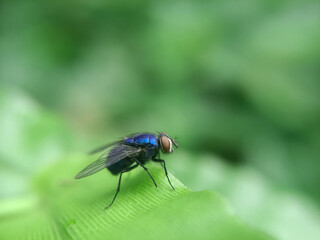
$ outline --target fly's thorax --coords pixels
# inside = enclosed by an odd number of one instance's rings
[[[153,147],[158,148],[158,136],[154,134],[148,133],[141,133],[143,134],[138,134],[134,136],[125,139],[125,141],[126,143],[135,145],[136,146],[144,146],[153,145]]]

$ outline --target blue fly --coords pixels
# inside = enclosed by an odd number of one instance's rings
[[[120,174],[117,190],[111,203],[105,208],[109,208],[114,202],[120,190],[121,181],[123,173],[128,172],[139,166],[141,166],[148,174],[157,188],[157,185],[152,176],[144,165],[151,160],[163,164],[164,170],[169,183],[174,190],[176,190],[171,183],[167,172],[165,160],[160,159],[160,148],[163,153],[172,153],[174,150],[173,146],[178,148],[178,143],[174,139],[169,137],[165,132],[161,132],[159,135],[148,133],[135,134],[128,136],[123,139],[101,147],[91,152],[91,154],[97,153],[105,150],[110,147],[112,147],[108,153],[104,153],[99,159],[89,165],[77,174],[74,178],[78,179],[86,177],[96,173],[106,168],[113,174],[116,175]]]

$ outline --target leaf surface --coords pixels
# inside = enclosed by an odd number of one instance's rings
[[[172,189],[168,183],[163,170],[158,164],[147,165],[158,185],[156,189],[147,173],[141,168],[124,175],[121,190],[113,206],[109,210],[104,209],[112,199],[117,186],[118,176],[112,176],[108,171],[103,171],[90,177],[79,180],[72,179],[79,168],[85,164],[77,157],[69,157],[44,171],[34,179],[35,200],[29,207],[14,214],[2,218],[0,229],[0,239],[17,239],[21,238],[29,240],[46,239],[165,239],[249,239],[259,240],[271,239],[271,237],[253,229],[244,223],[230,211],[220,196],[210,191],[192,192],[170,174],[170,178],[177,191]]]

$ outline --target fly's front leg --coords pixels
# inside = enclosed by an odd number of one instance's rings
[[[174,190],[175,190],[175,189],[171,183],[170,179],[169,178],[167,170],[165,161],[161,159],[159,159],[153,158],[152,160],[156,162],[158,162],[162,163],[165,171],[165,173],[169,183]]]

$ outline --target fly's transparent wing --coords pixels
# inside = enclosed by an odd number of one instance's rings
[[[138,155],[138,153],[140,153],[142,149],[127,145],[120,145],[111,149],[107,157],[106,156],[107,161],[106,163],[107,167],[127,157],[130,157]]]
[[[102,151],[108,148],[117,144],[121,144],[119,143],[123,142],[123,140],[119,140],[121,141],[118,141],[104,145],[89,152],[89,155],[91,155]]]
[[[121,140],[107,144],[97,148],[89,152],[89,155],[91,155],[102,151],[112,146],[117,145],[123,144],[126,139],[131,138],[132,138],[138,135],[143,134],[142,131],[141,133],[137,133],[131,134],[123,138],[125,140]],[[144,132],[144,134],[148,134],[148,133],[149,132]],[[153,134],[154,133],[149,133],[149,134]]]
[[[89,176],[100,171],[109,166],[127,157],[136,155],[143,149],[134,147],[127,145],[120,145],[113,148],[112,148],[108,154],[104,154],[97,160],[89,165],[76,175],[75,178],[77,179]]]
[[[89,165],[81,171],[75,176],[75,179],[83,178],[98,172],[106,168],[106,159],[104,158],[99,158],[99,159]]]

